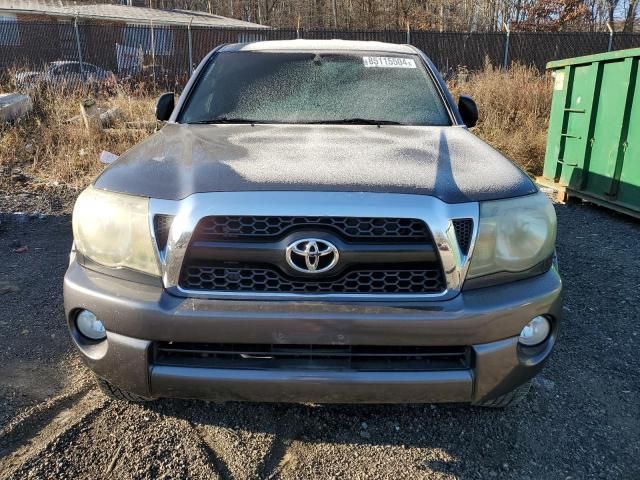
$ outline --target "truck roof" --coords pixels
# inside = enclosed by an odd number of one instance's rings
[[[239,43],[227,45],[222,48],[222,51],[348,51],[381,52],[411,54],[416,54],[415,49],[409,45],[388,43],[373,41],[361,41],[334,39],[326,40],[294,39],[296,40],[289,40],[262,41],[247,43]]]

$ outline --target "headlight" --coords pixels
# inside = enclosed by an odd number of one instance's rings
[[[532,195],[502,200],[482,202],[480,206],[480,222],[478,234],[467,278],[473,278],[500,272],[521,272],[529,269],[549,258],[554,253],[556,234],[556,217],[553,205],[542,192]]]
[[[159,267],[152,242],[149,224],[148,198],[108,192],[89,187],[77,199],[73,214],[73,230],[76,249],[83,255],[104,266],[115,268],[125,267],[156,276],[160,275]]]

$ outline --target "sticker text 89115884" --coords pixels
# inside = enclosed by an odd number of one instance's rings
[[[403,57],[384,57],[376,56],[378,57],[364,56],[363,59],[363,63],[365,67],[392,68],[417,68],[416,64],[414,59]]]

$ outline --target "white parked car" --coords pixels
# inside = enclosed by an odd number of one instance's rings
[[[21,72],[16,75],[16,85],[18,89],[32,88],[41,84],[45,84],[56,87],[73,88],[83,85],[94,85],[100,83],[104,83],[115,82],[116,78],[112,72],[92,64],[84,62],[72,61],[56,61],[48,64],[44,71],[37,71]]]

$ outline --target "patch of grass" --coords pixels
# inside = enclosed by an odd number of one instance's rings
[[[148,136],[154,128],[127,128],[126,122],[146,121],[153,122],[155,98],[143,93],[118,92],[114,95],[98,95],[98,105],[104,108],[117,107],[122,114],[109,129],[101,132],[87,131],[81,119],[72,122],[68,121],[80,114],[80,104],[86,95],[80,91],[60,92],[45,88],[40,88],[30,92],[33,104],[33,112],[15,124],[0,124],[0,172],[10,173],[14,168],[20,168],[39,182],[58,182],[81,188],[88,184],[105,166],[99,160],[100,151],[105,150],[119,155]]]
[[[467,94],[475,100],[479,109],[479,121],[473,132],[515,162],[531,175],[541,175],[543,166],[549,115],[551,105],[552,79],[549,74],[541,74],[535,68],[514,64],[506,71],[486,63],[483,71],[475,73],[458,75],[457,79],[449,82],[449,87],[454,95]]]

